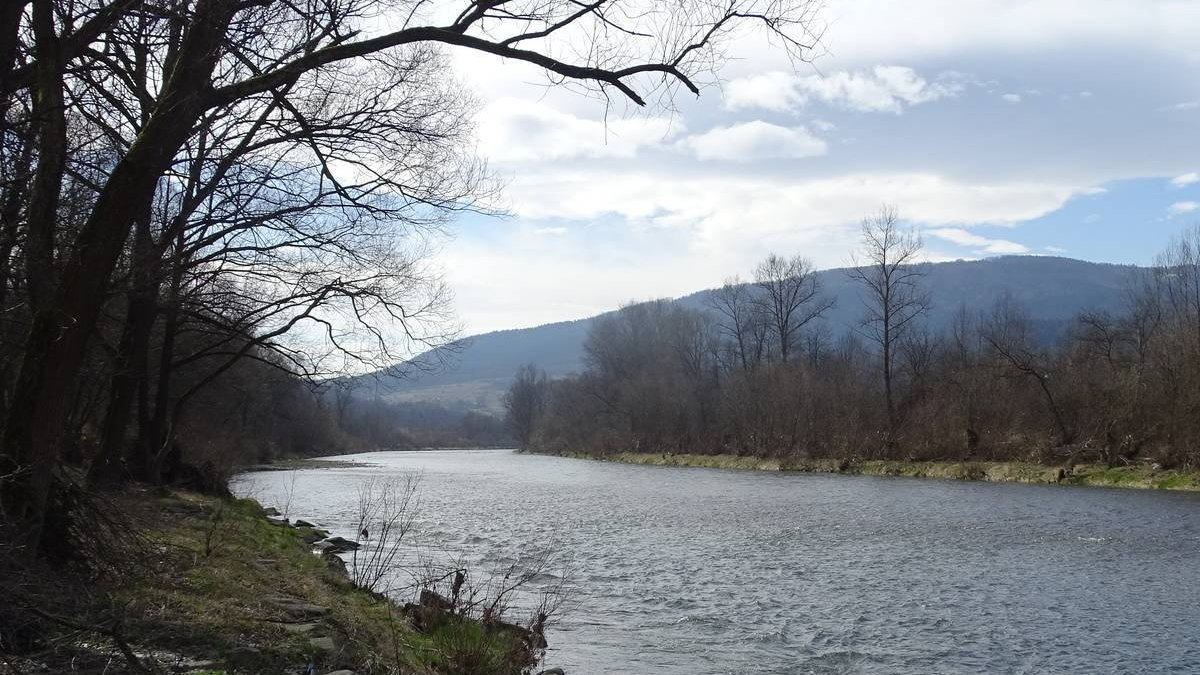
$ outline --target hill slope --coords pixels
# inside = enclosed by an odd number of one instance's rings
[[[929,265],[928,283],[932,305],[927,321],[933,331],[947,327],[960,306],[983,311],[1005,291],[1027,306],[1042,336],[1051,338],[1082,310],[1120,308],[1127,282],[1138,268],[1052,257],[1008,256],[975,261],[957,261]],[[473,337],[461,353],[453,356],[450,365],[437,371],[404,378],[367,376],[358,379],[361,387],[377,390],[381,396],[394,401],[429,401],[469,408],[499,411],[500,397],[517,369],[525,363],[535,363],[554,378],[582,369],[582,344],[593,318],[528,328],[493,332]],[[842,268],[819,272],[824,292],[836,299],[836,304],[824,318],[825,327],[833,337],[855,328],[864,310],[858,288]],[[707,289],[676,300],[689,306],[705,308],[708,293]]]

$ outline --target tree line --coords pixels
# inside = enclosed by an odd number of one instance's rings
[[[547,452],[624,452],[730,454],[778,458],[1031,461],[1051,464],[1148,462],[1165,467],[1200,467],[1200,225],[1179,234],[1149,268],[1131,268],[1120,311],[1083,311],[1053,340],[1039,336],[1028,310],[1011,295],[1001,294],[985,307],[959,307],[948,327],[934,330],[925,319],[931,305],[920,236],[887,207],[862,221],[862,246],[847,273],[860,289],[861,320],[835,336],[815,321],[831,307],[810,262],[802,257],[767,256],[747,283],[735,277],[710,293],[703,311],[664,300],[630,305],[596,320],[586,339],[583,372],[551,381],[532,364],[520,369],[505,399],[509,424],[522,447]]]

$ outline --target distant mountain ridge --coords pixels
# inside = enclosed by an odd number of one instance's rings
[[[1138,267],[1043,256],[1005,256],[973,261],[958,261],[929,264],[927,282],[932,302],[927,324],[934,332],[948,326],[961,305],[974,310],[985,310],[1005,291],[1027,307],[1041,336],[1058,334],[1081,310],[1115,310],[1121,307],[1128,284]],[[405,378],[377,375],[357,378],[357,384],[389,400],[435,402],[462,408],[498,412],[502,395],[516,370],[525,363],[535,363],[553,378],[582,370],[583,342],[592,321],[605,313],[590,318],[487,333],[470,338],[464,349],[450,358],[450,364],[432,373],[419,373]],[[859,288],[842,267],[818,272],[824,292],[837,301],[821,320],[832,338],[858,326],[863,311]],[[710,288],[674,300],[697,309],[706,309]]]

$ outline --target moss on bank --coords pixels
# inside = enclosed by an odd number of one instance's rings
[[[1017,462],[957,462],[817,459],[784,460],[726,455],[635,453],[622,452],[602,455],[574,453],[565,456],[645,465],[769,471],[782,471],[877,476],[886,476],[1042,484],[1060,484],[1151,489],[1200,491],[1200,473],[1155,469],[1149,466],[1106,467],[1095,465],[1079,465],[1059,467]]]
[[[312,530],[271,524],[256,501],[210,498],[180,491],[167,495],[127,494],[113,502],[130,525],[134,551],[98,579],[73,578],[59,584],[46,573],[44,588],[28,596],[27,605],[36,600],[43,619],[36,647],[28,651],[22,672],[70,670],[80,672],[169,672],[214,675],[303,673],[312,665],[319,674],[346,668],[360,675],[379,673],[411,673],[415,675],[514,674],[521,672],[528,651],[509,634],[487,630],[479,623],[450,613],[441,617],[436,626],[424,633],[414,630],[400,608],[386,597],[360,589],[310,550],[308,543],[321,535]],[[118,642],[125,642],[136,658],[130,660]]]

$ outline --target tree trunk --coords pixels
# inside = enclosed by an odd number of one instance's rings
[[[110,384],[107,409],[102,435],[100,452],[89,471],[89,481],[109,483],[125,478],[120,459],[128,454],[126,441],[136,393],[143,388],[147,375],[150,338],[157,312],[157,285],[156,268],[158,253],[151,240],[148,214],[144,214],[135,227],[133,284],[128,293],[127,311]]]
[[[196,5],[196,17],[177,58],[166,68],[171,74],[150,120],[124,157],[115,165],[88,218],[78,234],[74,253],[63,267],[61,284],[45,307],[33,313],[17,383],[20,393],[7,413],[2,451],[24,469],[2,499],[7,513],[17,519],[26,556],[37,557],[53,471],[59,463],[69,395],[80,372],[89,340],[93,336],[110,280],[134,219],[149,207],[158,182],[205,108],[211,73],[221,53],[221,42],[236,5],[232,0],[202,0]],[[61,101],[60,72],[53,72],[55,87]],[[48,62],[39,59],[39,67],[48,71]]]
[[[182,230],[177,235],[175,245],[176,249],[168,296],[164,304],[163,338],[159,356],[159,362],[152,415],[142,417],[138,443],[140,467],[146,480],[158,481],[161,477],[161,464],[160,457],[171,442],[173,434],[171,392],[175,346],[179,321],[179,307],[184,267],[183,257],[184,237]]]

